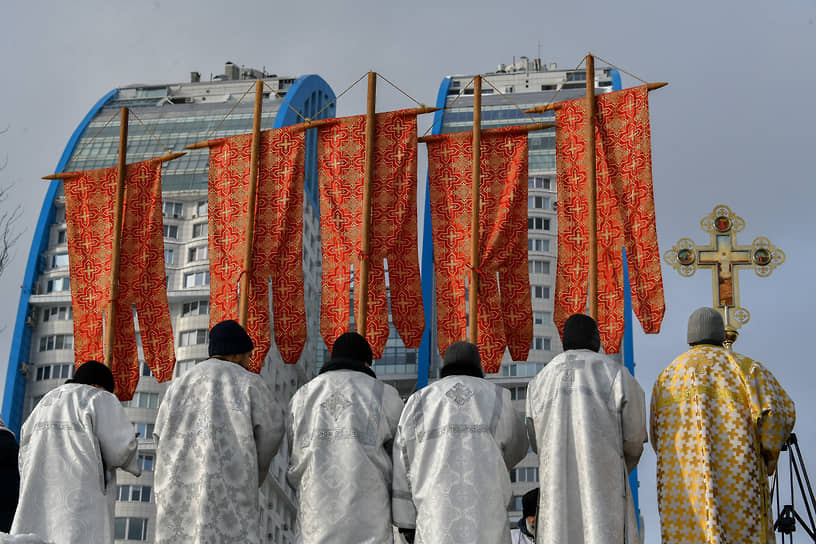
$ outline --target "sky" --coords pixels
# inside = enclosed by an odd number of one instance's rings
[[[743,245],[762,235],[786,252],[787,261],[768,278],[758,278],[750,269],[740,272],[741,304],[752,313],[734,349],[766,364],[795,401],[800,420],[796,427],[807,466],[816,471],[816,437],[808,417],[816,408],[816,365],[810,359],[809,338],[816,290],[807,285],[816,264],[812,233],[816,230],[814,162],[814,109],[807,100],[816,86],[816,0],[657,2],[653,0],[618,0],[614,2],[466,1],[315,0],[306,2],[179,0],[169,1],[77,0],[73,2],[30,1],[0,3],[0,49],[4,56],[0,103],[0,156],[0,185],[12,188],[6,206],[21,205],[23,212],[14,260],[0,278],[0,301],[7,310],[0,315],[0,376],[4,376],[26,259],[47,185],[40,177],[52,173],[72,132],[91,106],[109,90],[132,83],[188,82],[190,71],[220,75],[226,61],[288,75],[320,74],[338,94],[370,69],[381,73],[421,103],[432,104],[444,75],[486,73],[523,55],[564,68],[574,68],[590,52],[648,81],[668,81],[670,86],[650,94],[656,216],[661,253],[670,249],[681,237],[708,244],[699,222],[718,204],[726,204],[747,223],[738,239]],[[648,397],[657,374],[685,349],[686,319],[695,308],[712,304],[711,275],[707,270],[685,279],[665,264],[663,268],[667,310],[660,335],[643,335],[636,324],[635,347],[636,375]],[[654,452],[647,446],[640,464],[641,500],[647,543],[659,542]],[[338,102],[339,116],[365,113],[365,82]],[[382,84],[378,111],[412,104]],[[638,83],[624,75],[624,87]]]

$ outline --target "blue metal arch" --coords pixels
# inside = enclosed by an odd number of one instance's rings
[[[281,106],[276,117],[273,128],[279,128],[303,122],[302,118],[298,114],[310,119],[322,119],[334,117],[336,109],[334,92],[322,77],[312,74],[299,77],[288,91],[285,98],[289,106],[285,104]],[[306,134],[306,145],[304,161],[305,170],[304,177],[305,192],[315,212],[319,216],[319,197],[317,175],[317,130],[309,130]]]
[[[61,180],[52,180],[49,185],[36,227],[25,271],[10,352],[5,383],[2,411],[2,418],[13,432],[18,434],[22,423],[22,414],[27,380],[20,370],[20,365],[28,360],[30,354],[32,327],[26,324],[30,296],[38,278],[38,269],[39,255],[48,248],[50,226],[53,222],[55,210],[54,202]],[[117,95],[119,89],[114,89],[102,97],[90,110],[78,125],[65,147],[57,166],[55,172],[62,172],[67,165],[77,143],[93,118],[105,105]]]
[[[433,356],[434,344],[431,340],[432,328],[434,323],[435,303],[435,279],[433,263],[433,243],[429,191],[429,178],[426,177],[425,203],[423,214],[423,224],[422,253],[420,265],[422,284],[422,290],[425,322],[425,326],[418,356],[417,381],[417,390],[427,386],[431,360]],[[446,77],[441,83],[437,94],[436,107],[440,108],[435,114],[431,134],[439,134],[441,130],[448,91],[451,83],[451,77]]]

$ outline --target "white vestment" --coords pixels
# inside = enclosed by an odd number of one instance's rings
[[[113,394],[89,385],[71,383],[54,388],[41,399],[22,427],[19,460],[21,480],[19,502],[10,534],[33,534],[57,544],[70,543],[113,543],[114,502],[116,490],[115,477],[106,478],[106,471],[115,474],[116,467],[140,476],[135,432],[120,403]]]
[[[528,432],[539,457],[540,494],[536,528],[538,543],[591,544],[632,544],[639,542],[636,517],[627,475],[637,464],[647,437],[644,392],[635,379],[623,365],[604,355],[580,348],[559,354],[528,384],[527,402]]]
[[[509,391],[484,379],[463,375],[450,375],[416,392],[409,399],[401,417],[394,448],[393,518],[399,528],[416,529],[415,544],[497,544],[511,542],[507,510],[512,495],[508,471],[525,456],[528,446],[523,420],[513,407]]]
[[[235,363],[212,358],[202,362],[171,382],[159,408],[154,434],[157,447],[157,455],[154,479],[157,509],[156,543],[257,543],[261,542],[258,486],[262,484],[283,437],[283,413],[274,400],[273,394],[259,375],[252,373]]]
[[[403,404],[396,389],[361,371],[345,369],[324,372],[300,388],[291,399],[287,430],[291,452],[287,480],[298,493],[298,544],[330,543],[380,544],[393,542],[390,500],[392,468],[391,446]]]

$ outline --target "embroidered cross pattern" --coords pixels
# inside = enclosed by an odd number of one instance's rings
[[[338,391],[336,391],[331,394],[327,400],[321,403],[321,407],[329,412],[329,413],[336,422],[345,409],[351,406],[351,402],[347,399]]]
[[[446,392],[446,397],[450,399],[461,407],[473,396],[473,391],[460,382],[458,382]]]

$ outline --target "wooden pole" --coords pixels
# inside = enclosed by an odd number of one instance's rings
[[[529,132],[543,130],[556,127],[554,123],[542,124],[544,123],[537,123],[537,124],[513,126],[512,128],[521,132]],[[425,143],[444,137],[441,133],[436,135],[430,135],[417,138],[418,143]]]
[[[479,239],[480,233],[479,228],[480,206],[480,186],[481,170],[480,166],[481,124],[481,76],[476,75],[474,79],[473,132],[472,145],[473,145],[472,160],[472,205],[471,228],[471,269],[469,295],[469,318],[470,322],[469,341],[476,345],[478,340],[478,301],[479,281],[478,270],[480,262]]]
[[[594,58],[591,54],[586,56],[586,95],[588,103],[585,125],[585,140],[586,144],[585,167],[587,174],[587,183],[589,214],[588,220],[589,240],[588,308],[588,315],[597,321],[597,288],[598,284],[597,263],[598,259],[597,250],[597,201],[596,168],[595,129],[596,109],[594,89],[595,85],[594,68]]]
[[[554,111],[558,110],[562,108],[565,102],[557,102],[555,103],[547,104],[538,106],[524,110],[524,113],[540,113],[548,111]],[[650,92],[659,89],[668,85],[668,82],[657,82],[653,83],[648,83],[646,84],[648,92]]]
[[[360,289],[360,308],[358,309],[357,332],[365,337],[367,325],[367,308],[369,269],[371,198],[371,188],[374,168],[375,132],[376,72],[368,72],[368,85],[365,142],[365,165],[363,190],[362,229],[361,249],[362,255],[360,269],[360,285],[354,287]]]
[[[263,80],[256,80],[256,86],[252,143],[251,154],[249,187],[248,200],[247,223],[245,234],[244,261],[242,273],[240,277],[239,317],[239,323],[245,328],[247,327],[248,313],[248,297],[249,275],[251,274],[252,246],[254,235],[254,223],[258,173],[260,154],[260,134],[263,92]]]
[[[113,365],[113,350],[115,327],[115,309],[118,296],[118,286],[120,263],[122,220],[125,183],[129,109],[124,106],[121,111],[119,148],[115,203],[114,208],[114,218],[111,259],[110,299],[107,305],[106,325],[103,350],[104,354],[104,364],[111,369]]]

